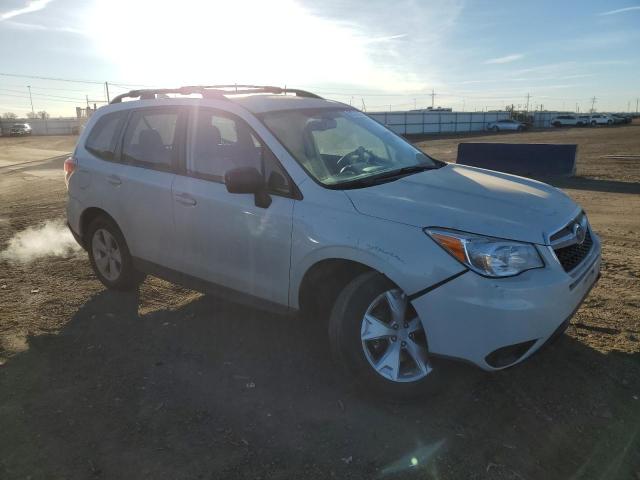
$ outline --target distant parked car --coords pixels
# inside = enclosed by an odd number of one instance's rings
[[[626,123],[626,119],[624,116],[615,114],[611,114],[609,115],[612,120],[613,120],[613,124],[621,124]]]
[[[603,114],[592,114],[590,117],[590,124],[591,126],[602,125],[611,125],[613,124],[613,120],[609,115]]]
[[[13,125],[12,126],[10,130],[10,136],[21,136],[30,135],[32,134],[32,130],[30,125],[25,123],[17,123]]]
[[[611,114],[610,116],[612,119],[614,124],[627,124],[632,122],[632,118],[630,115],[624,114]]]
[[[503,131],[523,131],[527,126],[523,123],[515,120],[509,119],[504,119],[493,122],[488,123],[487,129],[492,130],[496,132]]]
[[[590,125],[591,121],[591,119],[590,115],[579,115],[577,118],[577,126],[586,126]]]
[[[551,124],[555,127],[568,126],[574,126],[578,125],[578,117],[575,115],[560,115],[555,117],[551,120]]]

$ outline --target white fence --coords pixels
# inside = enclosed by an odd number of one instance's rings
[[[59,118],[53,119],[18,119],[14,120],[0,119],[0,130],[3,135],[9,135],[11,126],[16,123],[27,123],[31,126],[33,135],[68,135],[80,133],[80,121],[76,118]]]
[[[482,131],[486,129],[489,122],[510,118],[510,113],[505,111],[497,112],[366,112],[370,117],[383,124],[396,133],[401,134],[433,134]]]

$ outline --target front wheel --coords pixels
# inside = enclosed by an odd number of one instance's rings
[[[494,132],[499,132],[499,130],[500,130],[498,126],[493,126],[492,129]]]
[[[419,318],[404,292],[378,272],[367,272],[357,277],[340,293],[332,310],[329,325],[330,341],[334,357],[360,385],[394,398],[406,398],[437,389],[438,377],[428,354],[427,337]]]
[[[123,235],[114,221],[105,217],[97,217],[89,226],[87,233],[87,243],[90,262],[96,276],[107,288],[119,290],[133,290],[144,280],[144,275],[134,268],[132,258]]]

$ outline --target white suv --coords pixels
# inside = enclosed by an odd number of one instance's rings
[[[536,181],[487,170],[436,161],[355,108],[305,92],[274,87],[220,86],[129,92],[96,112],[81,136],[73,156],[65,162],[69,194],[67,214],[70,229],[87,252],[96,275],[109,289],[135,288],[147,273],[231,299],[282,312],[309,312],[301,317],[327,321],[334,355],[358,381],[393,395],[409,395],[427,386],[439,375],[438,359],[444,357],[468,361],[486,370],[499,370],[524,360],[565,329],[569,320],[600,275],[600,243],[581,208],[558,189]]]
[[[555,117],[551,121],[551,125],[555,127],[568,126],[578,126],[578,117],[575,115],[560,115]]]
[[[601,125],[611,125],[613,124],[613,120],[609,115],[603,114],[591,114],[590,119],[590,123],[592,126]]]

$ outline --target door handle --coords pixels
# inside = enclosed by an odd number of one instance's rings
[[[186,194],[182,193],[176,193],[175,196],[176,201],[184,205],[189,206],[195,206],[197,203],[195,199]]]
[[[122,184],[122,182],[120,178],[116,175],[110,175],[107,177],[107,181],[111,184],[115,186],[118,186]]]

